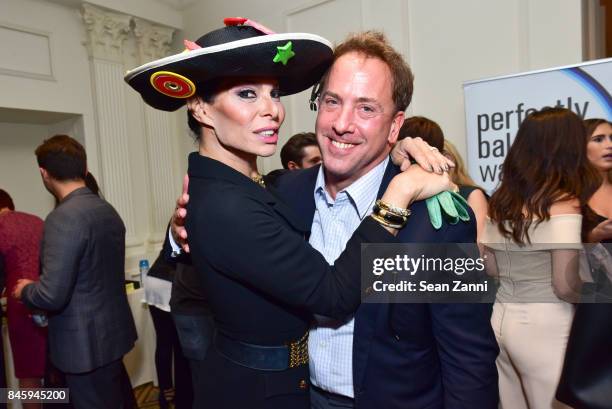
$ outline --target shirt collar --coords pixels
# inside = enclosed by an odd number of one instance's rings
[[[359,214],[360,218],[364,218],[370,210],[376,197],[386,169],[389,161],[389,155],[384,160],[350,185],[338,193],[345,192],[351,199],[355,205]],[[322,195],[329,204],[333,203],[325,187],[324,165],[319,168],[314,192],[316,201],[318,196]]]

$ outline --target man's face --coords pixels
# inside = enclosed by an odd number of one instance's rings
[[[359,53],[351,52],[342,56],[335,61],[330,70],[325,87],[320,97],[316,126],[317,139],[321,150],[327,183],[341,184],[340,188],[346,187],[380,163],[389,153],[395,141],[404,118],[404,112],[397,112],[392,97],[392,79],[390,70],[384,62],[376,58],[368,58]]]
[[[318,146],[314,145],[310,145],[312,146],[307,146],[302,149],[303,156],[301,161],[300,168],[304,169],[312,167],[320,163],[321,161],[321,153]]]

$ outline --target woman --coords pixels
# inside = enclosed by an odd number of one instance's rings
[[[608,121],[604,119],[589,119],[584,121],[587,131],[587,156],[589,160],[596,168],[599,172],[602,178],[602,183],[597,190],[589,200],[588,205],[585,210],[585,217],[583,225],[583,236],[585,241],[595,243],[599,242],[608,243],[612,242],[612,124]]]
[[[355,311],[360,301],[360,247],[363,242],[393,242],[398,228],[407,221],[404,210],[409,204],[402,185],[402,175],[392,182],[381,200],[398,208],[374,214],[377,219],[366,217],[333,267],[304,241],[307,225],[269,191],[257,169],[257,156],[271,156],[275,152],[279,129],[285,113],[279,97],[301,91],[313,85],[328,67],[332,57],[331,45],[325,40],[312,34],[274,34],[264,27],[245,19],[229,19],[228,26],[205,35],[194,43],[186,43],[191,51],[147,64],[128,73],[126,79],[143,97],[148,104],[158,109],[173,110],[187,102],[189,126],[199,140],[199,152],[189,156],[189,196],[187,227],[189,232],[192,260],[211,306],[217,330],[213,343],[204,360],[201,380],[195,392],[194,407],[229,408],[309,408],[307,335],[312,312],[340,319]]]
[[[455,167],[449,172],[452,182],[458,186],[460,195],[465,199],[474,212],[477,225],[477,242],[481,242],[483,236],[488,207],[487,197],[484,192],[467,173],[462,158],[454,145],[449,140],[444,140],[443,151],[444,155],[455,163]]]
[[[545,108],[528,116],[522,124],[503,164],[502,181],[489,203],[489,219],[486,223],[484,244],[488,247],[491,273],[497,275],[500,283],[491,321],[500,347],[498,364],[501,407],[505,409],[542,409],[557,408],[554,396],[560,373],[574,311],[573,303],[578,302],[581,285],[578,269],[578,253],[581,246],[580,234],[582,217],[581,208],[596,188],[596,172],[586,158],[585,130],[580,118],[569,110],[558,108]]]
[[[18,280],[24,278],[38,281],[39,275],[39,257],[43,228],[43,222],[39,217],[26,213],[15,211],[13,201],[8,193],[0,189],[0,254],[5,260],[7,294],[11,294]],[[7,295],[7,320],[15,373],[21,388],[40,388],[45,369],[46,343],[47,332],[46,328],[36,326],[32,318],[32,312],[22,303],[10,295]],[[41,407],[40,403],[29,403],[23,405],[24,409],[33,409]]]
[[[568,343],[566,356],[557,395],[560,400],[576,408],[593,409],[603,409],[609,407],[612,384],[612,328],[609,323],[612,312],[612,271],[600,264],[599,268],[593,268],[598,264],[593,262],[591,272],[594,278],[592,303],[581,303],[577,308]],[[603,182],[589,200],[584,212],[583,231],[583,240],[594,243],[612,243],[612,127],[610,122],[604,119],[589,119],[584,121],[587,132],[587,157],[599,172]],[[589,248],[590,258],[594,258],[593,252],[599,249],[601,256],[609,261],[612,257],[605,252],[612,253],[612,244],[607,244],[606,250],[596,245]]]

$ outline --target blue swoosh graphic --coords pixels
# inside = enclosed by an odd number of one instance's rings
[[[612,118],[612,96],[596,79],[579,67],[568,68],[560,70],[576,81],[590,92],[601,105],[606,113],[607,119]]]

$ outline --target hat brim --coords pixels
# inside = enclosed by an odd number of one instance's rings
[[[333,52],[331,43],[322,37],[307,33],[283,33],[259,36],[184,52],[147,63],[128,72],[125,76],[125,81],[140,94],[147,104],[157,109],[168,111],[174,111],[186,103],[187,94],[171,96],[159,91],[152,80],[159,72],[165,72],[187,80],[197,88],[209,81],[225,78],[269,77],[278,79],[281,95],[289,95],[302,91],[316,84],[332,62]],[[286,46],[290,40],[294,54],[284,65],[281,61],[274,62],[278,47]]]

